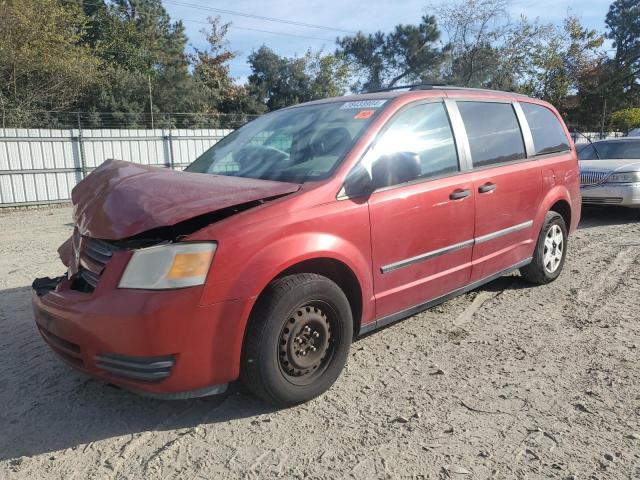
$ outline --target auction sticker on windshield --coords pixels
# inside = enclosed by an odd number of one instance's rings
[[[352,101],[344,103],[339,109],[359,109],[357,110],[372,108],[379,108],[383,106],[388,100],[365,100],[361,101]]]
[[[354,117],[354,119],[363,120],[363,119],[367,119],[373,116],[375,112],[374,110],[361,110],[361,111],[357,113]]]

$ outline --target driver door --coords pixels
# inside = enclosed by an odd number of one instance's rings
[[[390,184],[377,189],[369,198],[374,285],[377,319],[390,319],[394,315],[453,291],[467,284],[470,278],[474,229],[475,203],[472,174],[462,172],[446,107],[442,101],[407,106],[393,117],[377,142],[363,160],[365,168],[369,164],[375,178],[375,162],[382,157],[393,157],[394,153],[402,153],[395,158],[405,159],[411,155],[420,162],[413,180],[402,172],[391,179],[402,179],[404,183]]]

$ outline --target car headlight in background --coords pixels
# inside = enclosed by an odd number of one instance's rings
[[[217,243],[177,243],[175,244],[157,246],[136,250],[130,260],[119,283],[119,288],[142,289],[168,289],[202,285],[205,281],[213,257],[217,247]]]
[[[640,182],[640,172],[622,172],[616,173],[611,175],[607,178],[606,183],[633,183]]]

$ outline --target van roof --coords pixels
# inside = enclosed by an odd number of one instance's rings
[[[386,99],[392,99],[406,95],[413,94],[420,91],[428,92],[442,92],[442,94],[450,93],[454,91],[457,93],[484,93],[490,96],[500,96],[511,97],[532,98],[526,95],[518,93],[487,89],[439,85],[422,84],[420,85],[412,85],[389,88],[366,93],[346,95],[345,96],[333,97],[307,102],[298,105],[309,105],[347,101],[379,100]]]

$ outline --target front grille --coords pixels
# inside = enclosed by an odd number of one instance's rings
[[[46,342],[52,349],[56,353],[64,360],[77,368],[84,370],[84,362],[82,358],[80,348],[77,344],[70,342],[55,335],[38,324],[39,331]]]
[[[82,236],[76,231],[73,236],[73,252],[75,257],[78,258],[76,281],[72,284],[72,289],[83,291],[93,291],[96,287],[105,268],[117,247],[110,243],[105,241],[88,237]]]
[[[582,199],[583,203],[596,204],[617,204],[622,203],[623,199],[622,197],[583,197]]]
[[[596,185],[601,183],[609,176],[610,172],[606,171],[600,171],[582,170],[580,177],[582,185]]]
[[[135,380],[148,381],[159,381],[170,376],[172,367],[175,365],[174,356],[170,355],[158,357],[135,357],[116,354],[102,354],[95,357],[97,367],[110,373],[116,376]]]

